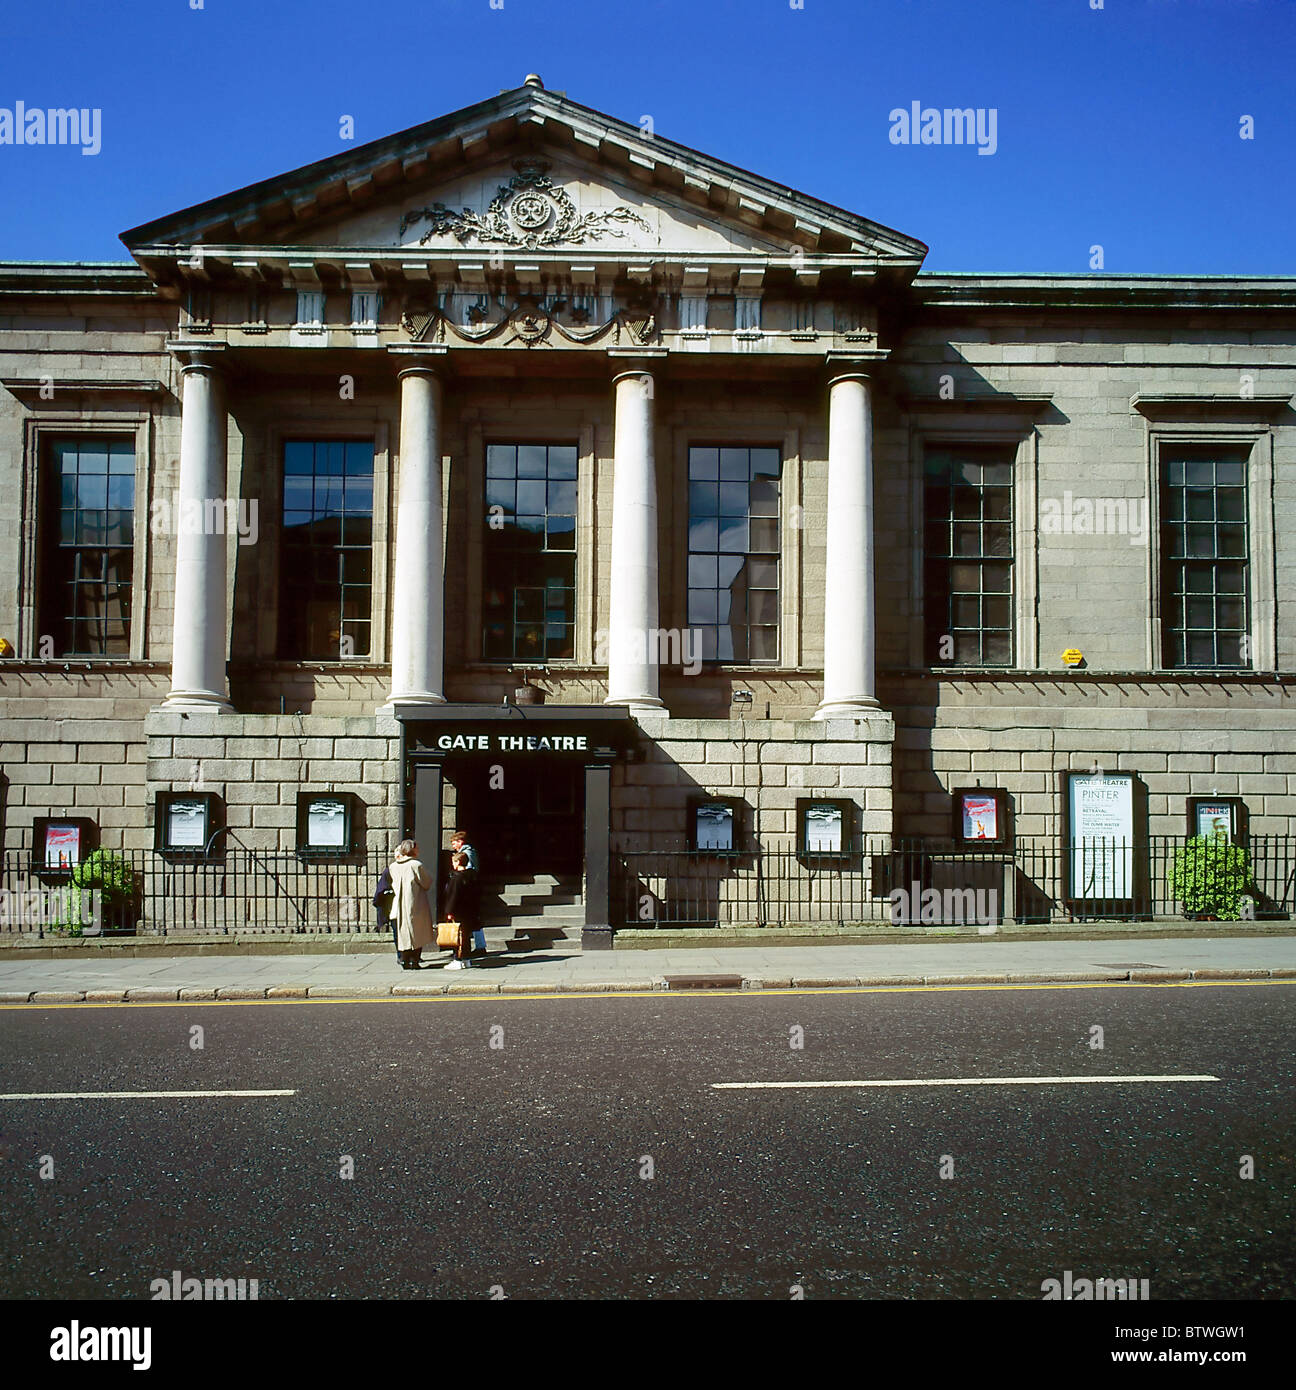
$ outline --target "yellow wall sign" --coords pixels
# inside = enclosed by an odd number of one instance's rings
[[[1062,660],[1065,665],[1069,667],[1078,666],[1083,660],[1083,654],[1079,649],[1069,648],[1062,653]]]

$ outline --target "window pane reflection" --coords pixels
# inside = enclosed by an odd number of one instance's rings
[[[575,606],[578,494],[578,453],[574,444],[488,444],[486,452],[485,502],[487,509],[482,575],[483,608],[481,650],[483,660],[540,662],[574,658]]]
[[[40,551],[39,598],[41,634],[54,635],[58,655],[129,656],[130,644],[135,492],[135,456],[132,438],[79,436],[49,441],[45,448],[40,483]]]
[[[687,622],[695,630],[694,647],[705,661],[736,662],[776,662],[779,658],[778,640],[781,453],[773,447],[698,446],[689,448],[689,538]]]

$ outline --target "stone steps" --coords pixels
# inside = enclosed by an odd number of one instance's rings
[[[505,880],[488,878],[483,880],[481,909],[488,945],[495,950],[503,946],[514,952],[548,948],[560,941],[565,949],[578,948],[584,919],[580,880],[540,874],[526,878]]]

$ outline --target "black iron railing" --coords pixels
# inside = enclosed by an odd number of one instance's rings
[[[844,853],[802,853],[792,843],[752,845],[733,853],[622,850],[614,855],[614,900],[622,927],[829,925],[932,925],[1164,919],[1277,920],[1296,913],[1296,835],[1252,835],[1243,847],[1170,836],[1136,842],[1021,839],[1002,851],[972,851],[945,841],[859,839]]]
[[[623,927],[929,925],[1128,920],[1283,920],[1296,915],[1296,835],[1251,835],[1243,847],[1164,836],[1134,843],[1093,841],[1064,845],[1044,838],[1020,839],[1004,852],[967,852],[949,841],[858,839],[843,853],[800,853],[792,843],[773,842],[725,854],[679,850],[614,850],[612,916]],[[210,860],[186,860],[149,850],[111,851],[96,874],[53,874],[34,869],[29,851],[8,851],[0,861],[0,932],[37,936],[267,932],[373,933],[378,928],[371,900],[379,876],[391,859],[387,848],[315,862],[289,852],[265,852],[228,844]]]
[[[286,932],[363,933],[378,929],[372,898],[378,877],[391,860],[389,851],[380,849],[330,859],[306,860],[291,852],[270,852],[229,845],[209,859],[186,859],[149,850],[111,851],[90,872],[50,873],[33,867],[30,852],[9,851],[0,859],[0,932],[58,936],[124,933],[167,935],[182,933]]]

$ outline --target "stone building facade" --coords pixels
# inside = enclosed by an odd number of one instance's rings
[[[0,631],[4,849],[28,850],[36,817],[86,816],[108,848],[153,847],[158,792],[211,789],[237,842],[262,852],[296,847],[300,791],[351,793],[359,847],[379,848],[414,830],[426,841],[469,819],[518,873],[589,871],[592,852],[684,849],[695,803],[732,799],[742,840],[790,844],[807,798],[849,802],[851,834],[875,840],[949,835],[952,791],[969,785],[1006,791],[1019,837],[1064,833],[1063,771],[1135,772],[1146,792],[1146,832],[1181,834],[1190,795],[1241,797],[1254,832],[1296,834],[1296,279],[922,275],[923,243],[584,107],[529,79],[520,89],[124,233],[129,264],[0,264]]]

